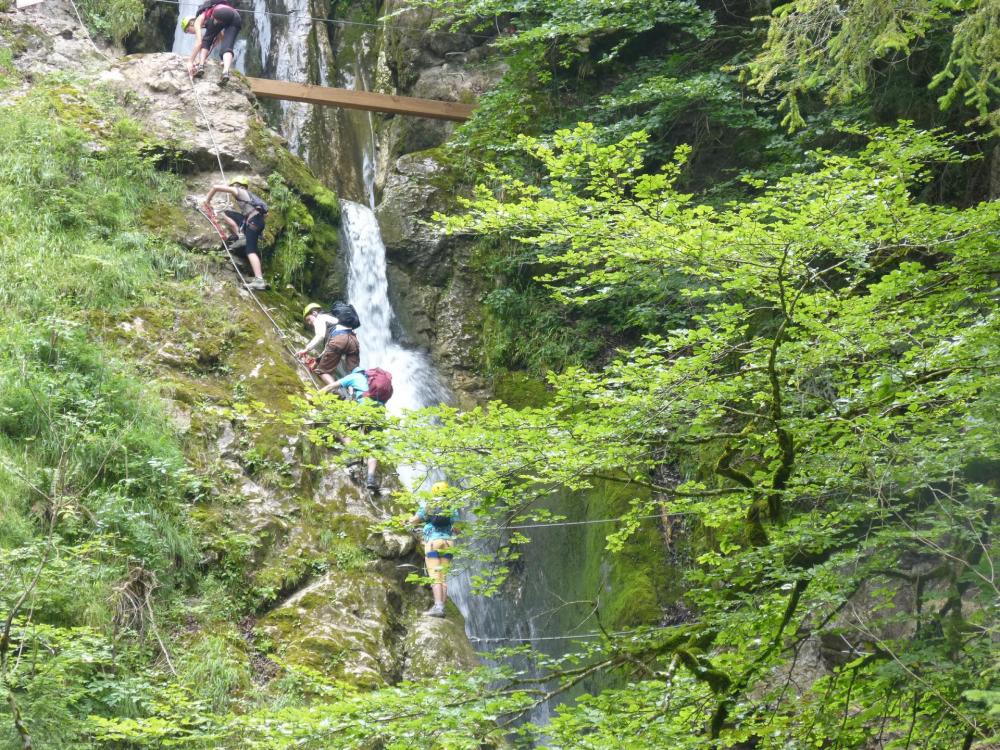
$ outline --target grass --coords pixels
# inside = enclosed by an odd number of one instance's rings
[[[137,567],[150,571],[163,589],[185,586],[200,555],[184,509],[196,486],[164,410],[131,365],[119,359],[90,323],[129,309],[161,287],[163,279],[190,275],[185,252],[142,226],[143,207],[180,199],[181,182],[145,156],[143,132],[98,92],[86,92],[62,81],[36,85],[26,97],[0,110],[0,316],[0,569],[0,611],[6,614],[44,555],[48,559],[29,603],[33,634],[20,643],[21,657],[30,657],[36,647],[49,666],[44,680],[29,667],[35,658],[20,658],[5,677],[18,688],[20,706],[40,746],[76,747],[74,735],[87,713],[110,710],[97,699],[81,700],[78,690],[95,674],[113,624],[114,602],[128,571]],[[8,721],[6,702],[0,712],[0,747],[6,747]],[[97,628],[86,640],[72,635],[85,625]]]

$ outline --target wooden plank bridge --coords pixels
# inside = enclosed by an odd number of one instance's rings
[[[385,94],[249,77],[248,81],[252,92],[258,97],[288,100],[330,106],[456,121],[464,121],[470,117],[476,105]]]

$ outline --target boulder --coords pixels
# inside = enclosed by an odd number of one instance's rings
[[[446,608],[447,618],[439,618],[420,616],[410,622],[404,643],[405,657],[403,668],[403,679],[414,680],[435,677],[454,672],[471,670],[478,666],[479,661],[464,631],[464,622],[454,605],[449,603]]]

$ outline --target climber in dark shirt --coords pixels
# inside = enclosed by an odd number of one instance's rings
[[[209,0],[197,8],[195,16],[184,18],[181,25],[184,32],[196,34],[195,44],[190,57],[188,68],[189,74],[193,77],[200,77],[204,72],[205,63],[214,46],[220,43],[220,52],[223,64],[223,72],[218,84],[225,87],[230,77],[230,70],[234,57],[234,45],[242,25],[242,20],[237,10],[223,2]]]
[[[254,277],[247,285],[249,289],[256,291],[266,290],[267,285],[262,276],[262,267],[258,247],[259,239],[264,230],[268,208],[266,203],[249,190],[249,178],[241,176],[232,178],[228,184],[214,184],[205,200],[203,208],[206,212],[213,213],[227,225],[233,233],[225,240],[229,251],[243,255],[250,264]],[[216,214],[211,203],[216,194],[229,195],[239,210],[229,209]]]

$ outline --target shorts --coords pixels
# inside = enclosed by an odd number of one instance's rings
[[[452,561],[453,557],[451,550],[455,544],[452,539],[436,539],[424,543],[425,562],[428,574],[432,579],[434,584],[444,584],[446,572]]]
[[[235,9],[224,6],[216,6],[212,16],[205,22],[202,45],[203,49],[211,50],[221,33],[220,55],[233,52],[236,38],[241,29],[242,21],[240,15]]]
[[[320,375],[333,375],[341,361],[347,374],[351,372],[360,365],[360,350],[357,338],[354,334],[340,334],[329,338],[323,352],[318,361],[315,372]]]
[[[245,248],[235,251],[244,256],[251,254],[259,254],[258,249],[258,245],[259,239],[263,231],[265,223],[264,217],[259,214],[254,215],[250,220],[246,220],[243,214],[238,211],[227,209],[223,213],[235,222],[246,237],[246,243]]]

